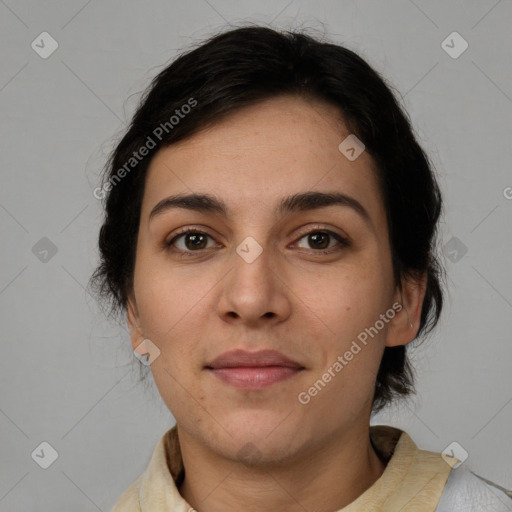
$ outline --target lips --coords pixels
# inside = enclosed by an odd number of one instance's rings
[[[242,350],[233,350],[222,354],[205,366],[212,369],[222,368],[247,367],[260,367],[277,366],[293,368],[299,368],[303,367],[299,363],[292,360],[280,353],[274,350],[263,350],[256,352],[250,352]]]
[[[297,362],[274,350],[264,350],[256,352],[249,352],[241,350],[234,350],[222,354],[206,365],[205,368],[222,381],[239,388],[257,390],[271,385],[289,378],[299,373],[304,367]]]

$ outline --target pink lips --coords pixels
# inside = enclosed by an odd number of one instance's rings
[[[256,352],[249,352],[242,350],[234,350],[222,354],[218,357],[206,365],[207,369],[224,382],[240,388],[256,390],[261,389],[277,382],[282,381],[300,372],[303,368],[300,364],[273,350],[264,350]]]

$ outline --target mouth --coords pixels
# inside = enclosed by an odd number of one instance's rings
[[[303,366],[280,353],[272,350],[264,350],[257,352],[249,352],[241,350],[235,350],[223,354],[205,366],[206,370],[225,383],[242,389],[255,390],[262,389],[295,376],[305,369]]]
[[[237,367],[209,369],[210,372],[222,381],[239,388],[256,390],[264,388],[273,384],[287,379],[301,372],[304,368],[295,368],[275,366],[268,366],[264,367]]]

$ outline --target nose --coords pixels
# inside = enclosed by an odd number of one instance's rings
[[[291,313],[291,306],[290,295],[294,295],[285,281],[283,266],[279,266],[270,249],[263,248],[262,252],[252,261],[241,256],[235,250],[230,259],[231,269],[221,282],[222,291],[218,304],[218,313],[224,321],[241,323],[251,327],[256,327],[284,321]]]

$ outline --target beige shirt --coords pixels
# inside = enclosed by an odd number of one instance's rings
[[[370,427],[370,437],[374,447],[384,459],[388,461],[385,470],[379,479],[353,502],[337,512],[434,512],[456,459],[437,453],[418,449],[408,434],[394,427],[379,425]],[[178,490],[184,477],[184,470],[176,425],[164,434],[157,444],[150,461],[144,473],[138,477],[122,495],[111,512],[191,512],[195,510],[183,499]]]

